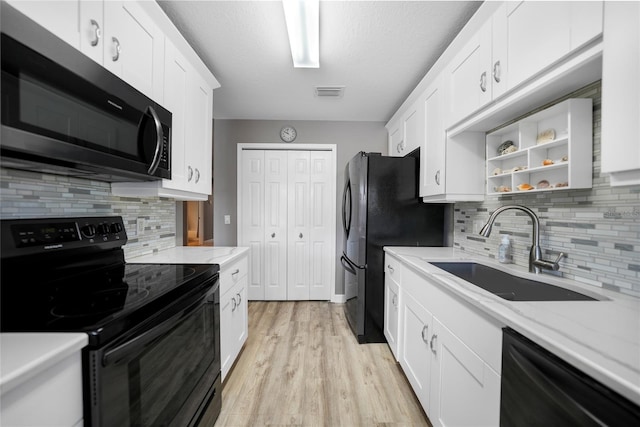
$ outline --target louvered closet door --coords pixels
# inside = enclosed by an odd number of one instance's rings
[[[264,268],[265,300],[287,300],[287,197],[288,191],[287,172],[287,163],[288,159],[287,152],[275,150],[271,151],[264,151],[265,166],[264,192],[265,196],[264,253]]]
[[[241,218],[242,226],[240,245],[250,247],[250,281],[248,287],[248,298],[254,300],[265,300],[264,276],[265,206],[264,190],[265,176],[265,152],[261,150],[242,150],[241,163],[242,172],[241,181],[241,210],[238,214]]]

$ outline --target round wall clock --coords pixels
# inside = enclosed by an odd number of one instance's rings
[[[297,132],[295,128],[291,126],[284,126],[280,131],[280,137],[282,141],[287,142],[287,143],[292,142],[296,139],[297,135]]]

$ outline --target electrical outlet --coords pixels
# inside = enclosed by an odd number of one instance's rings
[[[141,235],[143,233],[145,226],[145,218],[143,217],[138,217],[136,223],[136,233],[137,235]]]
[[[230,215],[224,215],[224,224],[227,225],[231,224],[231,222]]]

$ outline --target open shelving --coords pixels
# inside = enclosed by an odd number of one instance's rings
[[[584,188],[592,188],[592,99],[569,99],[488,134],[486,138],[486,151],[487,195],[499,195]],[[502,155],[497,149],[510,140],[516,150]],[[541,134],[547,137],[540,138]]]

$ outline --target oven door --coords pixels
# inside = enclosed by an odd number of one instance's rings
[[[90,407],[91,426],[195,426],[209,404],[221,407],[219,334],[219,293],[216,275],[212,280],[216,283],[204,293],[181,300],[125,337],[102,349],[86,353],[89,372],[88,396],[86,393],[85,409]]]

